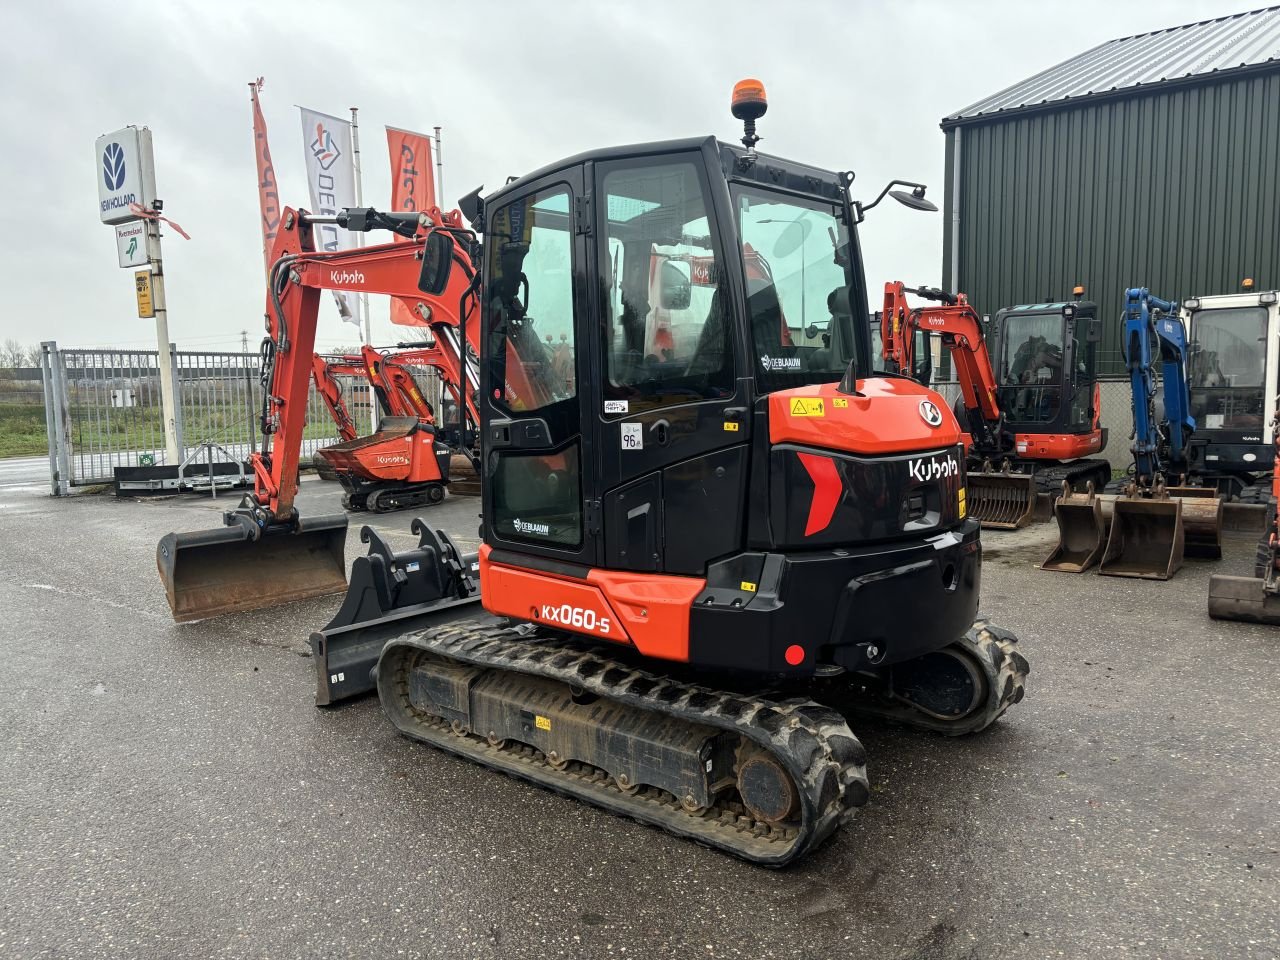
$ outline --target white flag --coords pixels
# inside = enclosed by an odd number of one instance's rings
[[[306,165],[312,213],[330,217],[345,208],[356,206],[351,124],[347,121],[300,107]],[[315,227],[316,249],[331,252],[357,247],[353,233],[332,224],[320,224]],[[359,326],[360,321],[355,309],[355,296],[334,291],[341,319]]]

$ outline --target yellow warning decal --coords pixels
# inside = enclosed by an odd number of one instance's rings
[[[538,729],[549,731],[551,730],[551,720],[547,717],[539,715],[535,715],[535,724]]]
[[[758,588],[756,583],[747,581],[740,581],[740,590],[746,592],[756,592]]]
[[[836,408],[848,408],[849,402],[847,398],[833,398],[833,406]]]
[[[723,429],[727,432],[739,432],[740,426],[737,422],[729,421],[725,421],[723,424]]]
[[[823,398],[795,398],[791,400],[790,415],[794,417],[825,417],[825,407]]]
[[[961,487],[958,492],[957,499],[958,513],[961,520],[967,516],[966,489],[967,488]]]

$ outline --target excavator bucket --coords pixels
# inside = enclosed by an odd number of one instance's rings
[[[1184,554],[1183,501],[1178,499],[1121,497],[1115,501],[1108,540],[1098,570],[1102,575],[1164,580],[1170,579],[1182,564]]]
[[[967,477],[967,501],[970,515],[980,521],[983,528],[1012,530],[1025,526],[1031,522],[1037,499],[1037,483],[1032,475],[1002,471],[984,470],[969,473]]]
[[[1224,509],[1222,499],[1210,488],[1210,494],[1190,497],[1180,497],[1182,504],[1182,518],[1185,542],[1184,547],[1185,556],[1197,559],[1220,559],[1222,555],[1221,536]]]
[[[226,527],[164,536],[157,547],[157,565],[175,621],[185,622],[341,592],[346,588],[345,547],[347,524],[346,515],[326,516],[301,520],[291,529],[261,531],[249,518],[228,513]]]
[[[1244,621],[1270,625],[1280,625],[1280,594],[1266,590],[1266,582],[1262,578],[1222,575],[1213,575],[1210,579],[1208,609],[1209,614],[1213,619]]]
[[[1085,494],[1074,494],[1064,485],[1064,493],[1055,501],[1054,514],[1058,524],[1059,540],[1052,553],[1041,565],[1041,569],[1060,572],[1083,573],[1097,563],[1101,556],[1107,541],[1107,527],[1100,503],[1090,483]]]
[[[419,517],[414,519],[410,530],[420,538],[417,548],[396,552],[375,529],[366,526],[361,529],[361,541],[369,545],[368,555],[354,559],[350,586],[339,610],[325,628],[312,634],[310,641],[316,674],[316,706],[326,706],[371,692],[376,684],[371,672],[388,640],[411,632],[437,627],[479,614],[479,554],[463,554],[443,530],[430,530]]]

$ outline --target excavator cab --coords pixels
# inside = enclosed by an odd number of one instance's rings
[[[1104,432],[1100,425],[1099,389],[1096,371],[1096,351],[1103,331],[1093,301],[1019,305],[999,311],[992,322],[999,405],[1005,416],[1005,430],[1013,435],[1015,452],[1021,457],[1039,457],[1064,460],[1095,455],[1105,447]]]

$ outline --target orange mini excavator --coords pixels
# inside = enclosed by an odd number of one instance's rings
[[[328,357],[316,354],[313,360],[313,380],[338,429],[342,442],[317,450],[318,468],[327,479],[337,479],[344,488],[343,505],[347,510],[380,512],[442,501],[455,449],[446,439],[475,435],[469,415],[442,437],[435,412],[420,390],[409,367],[430,367],[439,371],[443,388],[453,396],[455,409],[466,412],[473,401],[460,389],[455,368],[435,343],[426,346],[392,352],[364,346],[359,355]],[[359,436],[336,376],[356,376],[371,384],[382,416],[375,434]],[[417,274],[417,262],[407,257],[405,261]],[[423,442],[424,435],[434,436],[432,443]]]
[[[1095,456],[1105,448],[1106,433],[1100,424],[1100,393],[1095,372],[1095,346],[1102,334],[1094,303],[1084,301],[1027,305],[1000,310],[994,321],[995,364],[987,347],[983,321],[963,293],[954,295],[935,288],[907,288],[900,282],[885,283],[881,333],[883,355],[889,369],[909,375],[918,368],[917,333],[938,334],[951,353],[961,392],[954,409],[970,440],[968,448],[968,492],[970,512],[986,527],[1011,530],[1031,522],[1038,494],[1060,494],[1064,480],[1071,488],[1084,490],[1091,481],[1099,491],[1110,478],[1110,463]],[[908,292],[934,302],[913,308],[907,299]]]
[[[221,530],[165,536],[157,560],[179,620],[341,588],[343,518],[310,521],[293,511],[297,454],[314,337],[315,274],[339,275],[348,289],[386,292],[376,265],[408,247],[421,262],[416,299],[479,333],[477,405],[484,476],[480,551],[467,554],[417,520],[418,548],[396,552],[369,528],[339,615],[313,637],[319,703],[376,689],[386,716],[403,735],[763,865],[792,863],[834,833],[868,797],[864,750],[850,724],[868,713],[954,736],[981,730],[1022,699],[1028,667],[1012,635],[976,618],[981,570],[980,525],[967,515],[963,431],[938,394],[912,380],[873,374],[858,223],[889,192],[910,207],[931,209],[921,185],[894,181],[868,205],[851,198],[852,176],[757,152],[756,122],[767,107],[759,81],[736,86],[731,109],[746,125],[741,147],[704,137],[594,150],[549,165],[461,203],[474,233],[453,219],[348,211],[329,219],[349,229],[385,227],[412,235],[412,242],[327,254],[314,252],[310,214],[284,211],[270,288],[266,427],[275,444],[254,460],[257,487]]]

